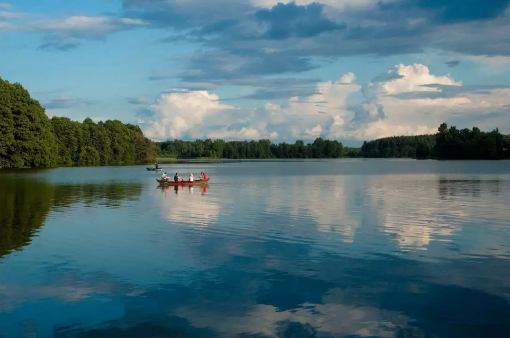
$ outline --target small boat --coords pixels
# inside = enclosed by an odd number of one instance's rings
[[[151,168],[152,167],[147,167],[146,170],[149,171],[161,171],[164,169],[160,168],[157,168],[157,169],[153,167]]]
[[[179,181],[179,182],[164,180],[156,179],[159,184],[165,186],[182,186],[197,185],[206,184],[209,182],[210,178],[208,178],[204,180],[196,180],[192,182],[186,181]]]

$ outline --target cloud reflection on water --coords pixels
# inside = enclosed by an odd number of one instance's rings
[[[382,232],[395,242],[399,250],[427,250],[432,242],[452,242],[453,236],[461,236],[458,232],[465,232],[474,221],[487,223],[501,229],[508,226],[510,217],[505,202],[510,200],[510,181],[478,178],[463,181],[449,180],[445,177],[405,175],[386,175],[382,176],[296,176],[269,182],[265,195],[266,214],[282,213],[288,216],[289,223],[302,222],[305,218],[315,225],[318,232],[338,234],[337,240],[347,243],[353,243],[370,233]],[[255,201],[260,197],[254,192],[254,196],[247,195],[246,199]],[[492,235],[480,233],[482,237]]]
[[[197,227],[206,227],[213,223],[217,222],[220,211],[220,204],[213,198],[204,199],[203,197],[208,191],[209,187],[205,186],[199,186],[179,187],[158,187],[164,195],[165,198],[161,200],[161,214],[164,219],[174,222],[190,224]]]

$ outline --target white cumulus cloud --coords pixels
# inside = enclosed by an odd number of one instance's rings
[[[358,92],[362,86],[353,83],[355,76],[353,73],[346,73],[336,81],[319,82],[316,86],[316,94],[304,98],[296,97],[290,98],[285,106],[270,103],[266,103],[265,108],[270,118],[270,122],[281,137],[288,140],[303,139],[309,139],[321,136],[325,129],[324,126],[335,125],[342,125],[347,114],[346,105],[347,97],[352,93]]]
[[[241,129],[237,130],[228,130],[224,129],[220,131],[211,132],[206,135],[212,139],[239,139],[245,140],[268,139],[275,139],[278,137],[278,133],[274,132],[270,133],[264,130],[258,130],[260,129],[242,127]]]
[[[497,111],[501,113],[509,112],[508,106],[510,102],[510,88],[487,87],[474,88],[463,85],[462,81],[456,81],[449,76],[434,76],[425,65],[416,64],[410,66],[398,65],[388,73],[389,77],[385,80],[372,82],[364,88],[364,93],[369,99],[383,107],[386,117],[384,123],[395,125],[415,126],[417,134],[427,130],[422,126],[428,126],[431,130],[436,128],[441,123],[455,117],[471,118],[478,117]],[[400,132],[401,128],[395,130]]]
[[[228,105],[221,104],[217,95],[208,93],[207,91],[190,91],[192,92],[172,93],[162,93],[155,103],[150,106],[148,116],[140,121],[146,134],[150,138],[160,140],[182,138],[187,136],[194,137],[204,137],[207,132],[207,127],[204,123],[204,119],[209,116],[217,114],[220,110],[230,110],[236,108]]]
[[[364,141],[384,137],[404,135],[417,135],[435,133],[439,124],[446,121],[459,127],[471,127],[475,125],[486,130],[498,127],[510,129],[510,89],[502,86],[465,86],[461,81],[453,79],[450,75],[433,75],[427,66],[422,64],[404,65],[400,63],[363,86],[355,83],[356,75],[350,72],[342,75],[335,81],[318,82],[314,95],[302,97],[290,97],[284,105],[268,102],[261,108],[248,110],[220,103],[218,96],[205,91],[191,91],[163,93],[156,103],[150,106],[142,123],[147,136],[153,139],[193,138],[256,139],[268,138],[279,141],[293,142],[298,139],[312,140],[318,137],[332,139]],[[353,104],[349,101],[352,94],[362,92],[364,101]]]
[[[423,86],[425,85],[433,84],[452,85],[462,85],[462,82],[457,82],[448,76],[436,76],[430,73],[430,71],[428,67],[422,64],[405,65],[401,64],[395,66],[386,73],[381,75],[374,81],[365,86],[363,90],[365,95],[369,98],[372,98],[379,95],[392,95],[406,92],[427,91],[432,91],[437,90],[434,88]]]

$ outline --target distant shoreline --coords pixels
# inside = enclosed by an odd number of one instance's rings
[[[510,158],[494,159],[440,159],[430,158],[426,159],[414,158],[381,158],[359,157],[344,157],[340,158],[308,158],[304,159],[294,158],[281,159],[277,158],[269,159],[243,159],[199,158],[158,158],[157,161],[161,169],[165,169],[161,165],[170,164],[195,163],[226,163],[255,162],[265,162],[269,163],[274,162],[313,162],[336,161],[340,162],[348,160],[365,160],[370,162],[375,161],[399,161],[410,160],[417,161],[460,162],[464,161],[477,162],[488,161],[492,162],[503,161],[510,161]],[[116,163],[118,164],[96,165],[82,165],[60,166],[45,168],[24,167],[16,168],[0,168],[0,173],[22,171],[28,170],[32,171],[49,170],[61,168],[84,168],[107,167],[123,167],[138,166],[153,167],[154,163],[138,164],[130,164]]]

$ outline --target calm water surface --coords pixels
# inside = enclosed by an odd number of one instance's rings
[[[453,162],[394,160],[342,160],[338,161],[189,163],[164,165],[170,174],[206,171],[211,178],[210,186],[159,189],[155,180],[160,174],[145,172],[145,166],[86,168],[65,168],[43,171],[0,171],[0,337],[242,337],[247,338],[372,337],[510,337],[510,162]]]

